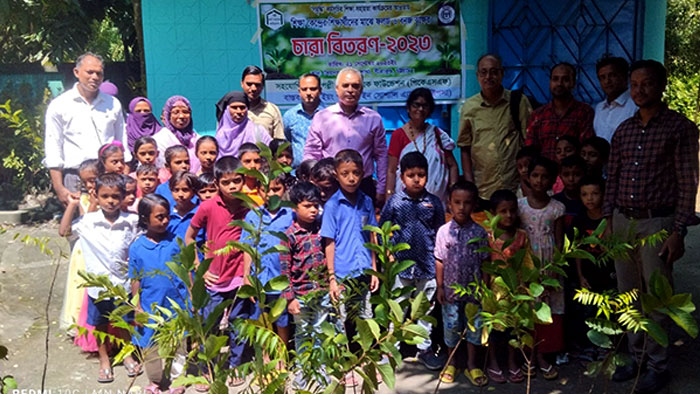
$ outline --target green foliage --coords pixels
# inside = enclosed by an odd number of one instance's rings
[[[673,109],[683,114],[696,124],[700,124],[700,71],[694,70],[683,73],[679,72],[669,75],[668,84],[664,93],[664,99],[671,109]],[[697,64],[700,68],[700,63]]]
[[[700,0],[667,0],[667,7],[665,41],[665,53],[666,65],[671,75],[693,73],[700,69]]]
[[[90,25],[91,31],[90,41],[86,44],[86,48],[91,48],[92,51],[101,55],[108,62],[124,61],[125,57],[125,50],[121,35],[118,28],[111,18],[107,17],[101,20],[93,20]]]
[[[212,314],[205,319],[200,310],[209,300],[202,278],[212,262],[209,258],[196,265],[194,245],[181,245],[181,253],[166,265],[171,271],[156,273],[181,280],[188,286],[188,299],[180,300],[184,307],[170,299],[170,305],[155,306],[151,314],[139,309],[139,295],[130,296],[122,286],[114,286],[107,277],[80,272],[85,287],[98,287],[102,289],[98,300],[113,299],[117,307],[109,317],[111,324],[124,329],[133,335],[137,332],[123,317],[130,312],[136,312],[135,321],[155,330],[153,339],[158,345],[158,355],[165,359],[168,369],[179,346],[187,342],[198,344],[187,355],[188,363],[199,367],[199,373],[177,377],[173,385],[209,384],[212,393],[226,393],[226,377],[252,377],[248,392],[285,393],[295,375],[301,375],[307,385],[294,392],[323,393],[339,393],[345,391],[340,382],[348,372],[353,371],[363,378],[362,392],[375,392],[378,388],[377,373],[391,389],[395,383],[395,371],[402,359],[396,344],[400,342],[415,344],[428,337],[425,329],[415,323],[420,319],[431,319],[424,316],[431,305],[421,291],[413,300],[403,296],[415,289],[392,289],[399,272],[411,266],[414,262],[394,261],[395,252],[409,248],[406,244],[393,245],[389,235],[400,228],[387,222],[380,227],[365,227],[381,239],[381,243],[364,245],[376,252],[381,273],[368,270],[367,274],[382,278],[379,293],[371,298],[375,319],[361,319],[352,308],[348,313],[359,330],[351,339],[344,330],[328,321],[322,323],[319,332],[314,332],[309,341],[301,346],[301,352],[289,351],[271,325],[286,307],[286,299],[282,298],[271,304],[267,302],[266,292],[283,290],[289,285],[288,278],[280,276],[272,279],[263,285],[258,278],[261,270],[260,258],[268,252],[284,252],[284,248],[276,247],[258,251],[265,223],[260,208],[249,206],[260,218],[257,227],[239,220],[230,224],[246,229],[251,244],[231,241],[216,253],[221,255],[239,249],[249,255],[256,270],[246,277],[246,284],[238,290],[237,298],[254,297],[263,312],[258,319],[239,319],[222,331],[216,329],[225,308],[232,304],[229,300],[217,306]],[[255,354],[254,359],[230,371],[225,366],[227,358],[221,354],[228,340],[225,332],[231,329],[237,330],[239,339],[251,345]],[[266,146],[259,144],[262,156],[269,160],[270,170],[267,174],[243,169],[239,171],[259,180],[262,193],[266,194],[270,180],[289,170],[276,162],[275,157]],[[122,348],[115,358],[115,363],[132,353],[142,361],[146,356],[131,345],[107,333],[93,332],[98,339],[113,341]],[[322,304],[313,302],[314,298],[327,296],[327,275],[322,271],[315,274],[322,288],[305,297],[306,306]],[[355,297],[362,288],[357,284],[347,283],[342,298]],[[277,199],[270,199],[268,206],[289,205]],[[354,352],[350,350],[350,343],[357,343],[361,349]],[[332,314],[338,316],[340,304],[334,304]],[[284,234],[270,234],[285,240]]]
[[[285,49],[274,49],[265,52],[265,57],[267,61],[273,68],[274,72],[279,73],[285,63],[289,57],[289,52]]]
[[[669,81],[665,93],[665,100],[671,108],[680,112],[697,124],[700,124],[700,71],[700,21],[700,0],[668,0],[667,7],[665,42],[665,64],[669,72]]]
[[[17,383],[14,378],[10,374],[5,376],[0,376],[0,394],[9,394],[13,390],[18,388]],[[7,360],[8,350],[6,346],[0,345],[0,360]]]
[[[12,102],[8,100],[0,106],[0,138],[3,142],[0,152],[2,159],[2,168],[0,168],[0,180],[4,186],[0,200],[21,199],[24,194],[46,189],[49,184],[48,174],[41,162],[44,156],[43,135],[43,114],[28,117],[23,110],[13,107]],[[45,103],[48,98],[48,91],[45,96]]]
[[[254,297],[266,313],[262,313],[258,320],[238,320],[234,324],[241,337],[255,349],[254,360],[237,368],[237,373],[241,376],[253,375],[253,382],[262,382],[261,387],[265,387],[264,392],[277,393],[285,392],[295,375],[301,375],[306,386],[296,388],[296,392],[321,392],[328,393],[345,392],[340,382],[351,370],[363,379],[362,392],[374,392],[378,389],[377,374],[378,372],[387,386],[393,388],[395,381],[395,371],[402,359],[395,343],[400,342],[415,344],[427,337],[425,329],[415,323],[426,314],[430,304],[422,291],[413,300],[403,297],[414,288],[392,289],[397,274],[415,263],[409,261],[394,261],[395,252],[410,248],[407,244],[392,244],[390,234],[400,228],[388,222],[379,227],[368,226],[364,229],[373,233],[381,240],[377,244],[369,243],[364,245],[376,254],[380,272],[368,270],[367,274],[379,277],[381,285],[377,293],[370,300],[374,313],[374,319],[361,319],[356,308],[348,307],[347,317],[355,322],[357,333],[350,339],[344,327],[324,320],[318,332],[314,332],[307,341],[299,346],[300,351],[288,350],[274,330],[272,324],[286,306],[286,300],[280,299],[273,305],[267,305],[265,292],[272,290],[282,290],[288,286],[288,278],[280,276],[272,279],[263,286],[253,274],[246,278],[247,284],[241,288],[238,297]],[[251,258],[253,266],[260,270],[260,257],[271,252],[285,252],[285,247],[277,246],[259,252],[258,247],[265,223],[261,211],[246,199],[241,199],[259,216],[258,226],[239,221],[231,224],[244,228],[250,235],[248,240],[253,246],[229,241],[228,247],[244,250]],[[241,169],[241,173],[254,177],[259,181],[261,193],[266,194],[270,180],[291,169],[278,164],[274,158],[285,146],[277,152],[271,152],[267,146],[260,144],[261,154],[271,166],[268,174],[257,171]],[[305,306],[313,310],[321,307],[320,299],[328,296],[328,281],[326,270],[313,273],[322,288],[304,297]],[[355,297],[365,289],[357,283],[346,281],[341,301]],[[340,315],[339,304],[334,304],[330,314],[333,319]],[[289,204],[271,198],[267,206],[280,206]],[[354,352],[350,350],[350,343],[358,344],[360,349]],[[287,372],[278,372],[274,367],[280,363]],[[284,234],[268,233],[284,240]],[[398,297],[406,298],[400,303],[396,301]],[[388,355],[388,362],[383,361]]]
[[[439,52],[442,65],[445,69],[454,68],[453,62],[458,61],[459,59],[459,52],[454,49],[449,43],[444,43],[439,45],[438,43],[437,48]]]
[[[212,260],[206,259],[199,264],[195,264],[195,244],[186,246],[179,240],[181,252],[174,257],[174,261],[166,263],[171,271],[153,273],[181,281],[187,285],[188,297],[180,300],[169,300],[169,305],[156,305],[151,313],[144,312],[140,307],[138,295],[130,296],[126,289],[120,285],[114,286],[107,277],[83,272],[78,273],[84,281],[82,287],[97,287],[102,289],[97,300],[113,299],[116,309],[109,315],[110,325],[126,330],[131,336],[138,336],[136,328],[124,319],[127,314],[134,313],[136,322],[154,330],[153,341],[158,344],[158,356],[165,360],[167,375],[179,348],[188,342],[195,344],[186,357],[188,364],[197,366],[199,371],[198,375],[182,375],[174,381],[172,385],[210,384],[212,392],[216,392],[217,388],[225,387],[226,378],[232,373],[225,368],[226,358],[221,356],[221,351],[229,338],[213,328],[217,327],[225,308],[231,304],[231,300],[226,301],[216,307],[208,317],[204,317],[202,308],[209,300],[206,290],[203,277]],[[115,364],[121,361],[130,354],[140,360],[148,358],[152,348],[137,350],[133,345],[108,333],[96,331],[92,332],[99,341],[108,340],[120,346],[120,351],[114,358]],[[85,330],[79,330],[80,335],[85,335]]]
[[[594,377],[603,374],[610,380],[616,367],[625,364],[629,361],[616,351],[623,338],[621,334],[629,332],[643,332],[662,346],[668,346],[669,340],[667,332],[654,320],[650,317],[653,312],[667,315],[694,339],[698,334],[698,326],[691,314],[695,309],[690,293],[675,294],[668,280],[657,270],[651,274],[648,285],[648,292],[640,294],[639,290],[635,289],[622,293],[611,290],[599,293],[584,289],[577,290],[573,299],[584,305],[594,307],[596,311],[595,317],[587,319],[585,323],[590,329],[587,334],[589,340],[596,346],[610,350],[603,360],[593,362],[589,364],[586,374]],[[606,239],[600,239],[601,231],[596,230],[594,239],[587,237],[583,241],[594,243],[603,247],[602,259],[626,258],[629,251],[639,247],[658,244],[666,237],[666,233],[659,233],[627,243],[622,242],[618,236],[612,235]],[[604,220],[599,229],[604,228]],[[641,310],[638,308],[641,300]]]
[[[55,64],[66,61],[72,61],[86,49],[99,50],[109,49],[102,54],[113,60],[129,60],[139,55],[135,32],[134,9],[132,2],[125,0],[107,0],[96,2],[85,0],[64,1],[60,0],[30,1],[15,0],[6,0],[1,3],[0,24],[0,62],[7,63],[38,62],[48,61]],[[123,47],[120,58],[111,58],[120,52],[113,47],[120,45]],[[111,24],[114,28],[106,29],[104,23]]]

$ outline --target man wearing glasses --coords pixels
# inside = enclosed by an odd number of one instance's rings
[[[334,157],[336,153],[344,149],[355,149],[363,157],[365,177],[359,188],[373,200],[375,207],[382,207],[385,200],[387,164],[387,153],[386,134],[381,117],[377,112],[359,103],[362,96],[363,86],[363,78],[359,70],[348,67],[339,71],[336,80],[336,93],[338,97],[338,102],[320,111],[314,116],[310,126],[304,150],[303,160],[310,159],[320,160],[326,157]],[[376,184],[372,176],[375,171],[375,164],[377,177]]]
[[[516,154],[523,145],[526,126],[532,108],[526,96],[513,93],[502,86],[504,73],[500,56],[493,54],[485,54],[480,57],[477,63],[477,78],[482,91],[466,100],[460,111],[460,124],[457,144],[461,149],[461,156],[464,178],[477,184],[481,198],[488,199],[494,191],[501,189],[507,189],[517,192],[519,181],[516,162]]]

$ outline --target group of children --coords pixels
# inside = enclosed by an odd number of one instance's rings
[[[108,331],[106,315],[115,307],[111,301],[99,299],[99,288],[88,288],[86,294],[73,290],[77,269],[104,276],[140,295],[138,309],[151,313],[154,305],[169,308],[168,297],[184,306],[188,295],[186,284],[164,275],[167,263],[179,252],[178,237],[188,244],[195,242],[205,257],[213,259],[204,277],[210,302],[202,313],[208,315],[224,300],[233,300],[221,323],[230,336],[228,366],[235,367],[243,361],[245,348],[228,323],[240,318],[256,318],[261,312],[253,301],[236,297],[236,292],[252,273],[263,283],[282,274],[289,278],[289,287],[278,293],[266,294],[268,306],[281,296],[287,300],[287,309],[274,324],[281,340],[298,345],[306,343],[310,333],[331,316],[331,302],[340,303],[339,313],[333,319],[338,328],[354,329],[346,309],[357,309],[361,317],[372,317],[369,296],[379,285],[378,277],[365,274],[367,269],[377,270],[376,255],[363,244],[378,240],[362,227],[377,224],[374,202],[359,188],[364,175],[362,155],[351,149],[341,150],[334,158],[303,162],[294,172],[274,178],[264,192],[255,177],[241,175],[240,168],[267,171],[259,149],[255,144],[241,144],[238,157],[219,156],[217,141],[203,136],[196,142],[196,154],[202,166],[198,174],[190,173],[189,153],[184,146],[172,146],[163,153],[163,168],[158,168],[159,154],[155,140],[144,136],[134,143],[135,168],[124,163],[124,148],[118,142],[104,145],[98,153],[99,160],[87,160],[78,170],[84,193],[71,197],[60,225],[61,236],[73,232],[80,238],[73,253],[68,291],[74,291],[81,314],[71,313],[78,325]],[[481,264],[490,259],[501,259],[527,247],[540,259],[550,259],[562,243],[564,232],[576,225],[581,232],[594,230],[602,218],[603,172],[608,149],[595,137],[579,147],[576,140],[562,139],[557,146],[558,164],[542,157],[530,146],[518,153],[517,164],[521,179],[520,198],[513,191],[499,190],[487,202],[480,199],[475,185],[462,179],[449,187],[447,205],[425,190],[429,164],[419,152],[407,153],[399,163],[404,189],[389,197],[380,214],[379,223],[389,220],[402,228],[393,234],[393,242],[409,242],[411,249],[397,253],[397,260],[411,259],[417,263],[400,274],[393,286],[412,286],[441,305],[444,342],[448,351],[456,347],[465,326],[464,305],[478,300],[454,293],[453,284],[465,285],[482,277]],[[483,345],[479,331],[467,334],[467,378],[477,387],[491,382],[521,382],[526,374],[536,374],[536,370],[521,369],[513,352],[509,352],[507,374],[502,371],[490,345],[486,375],[478,366],[477,349]],[[565,300],[563,291],[550,291],[547,298],[555,323],[537,327],[537,366],[546,380],[558,377],[549,355],[564,350],[563,319]],[[259,225],[266,231],[258,246],[260,253],[281,243],[288,252],[263,254],[259,267],[254,267],[252,257],[236,249],[227,254],[214,254],[230,241],[252,242],[253,237],[240,227],[228,225],[236,219]],[[184,388],[171,388],[157,357],[144,363],[152,392],[183,392]],[[583,287],[610,286],[590,263],[576,262],[574,278]],[[478,211],[485,208],[501,216],[502,235],[497,239],[480,225]],[[111,382],[114,378],[106,342],[96,344],[100,360],[98,382]],[[429,338],[419,345],[418,359],[433,369],[442,368]],[[145,349],[155,347],[152,330],[140,326],[131,342]],[[141,373],[143,366],[130,356],[124,362],[129,377]],[[456,367],[454,358],[439,377],[445,382],[455,381]],[[292,164],[292,149],[283,149],[276,160],[285,167]],[[259,217],[236,193],[244,193],[263,213]],[[493,256],[478,250],[489,243],[500,252]],[[269,203],[277,198],[291,201],[292,209]],[[350,387],[358,383],[351,373],[342,382]],[[229,385],[242,385],[244,377],[230,377]],[[273,140],[269,148],[277,153],[283,140]],[[125,338],[125,332],[112,328],[114,335]],[[430,332],[431,324],[421,320],[420,324]],[[274,235],[283,232],[288,240],[283,241]],[[348,296],[349,285],[360,290]],[[552,197],[552,187],[560,187]]]

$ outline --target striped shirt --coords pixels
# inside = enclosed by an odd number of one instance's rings
[[[680,113],[669,109],[665,106],[644,125],[638,112],[619,126],[613,135],[604,207],[604,214],[609,217],[615,208],[652,209],[675,208],[674,231],[680,231],[695,220],[695,201],[698,184],[698,127]]]
[[[595,135],[593,127],[594,111],[589,105],[573,99],[563,116],[557,115],[551,102],[538,108],[532,113],[528,124],[525,145],[534,145],[540,147],[542,156],[555,161],[556,144],[561,137],[566,135],[578,138],[582,142],[586,139]]]
[[[319,280],[326,265],[326,261],[322,245],[322,238],[319,233],[319,225],[310,231],[302,227],[296,221],[284,232],[289,241],[283,241],[281,245],[288,248],[288,252],[283,252],[279,254],[280,273],[288,277],[290,285],[281,293],[282,297],[291,300],[320,288]]]

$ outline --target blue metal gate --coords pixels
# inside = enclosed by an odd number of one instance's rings
[[[549,101],[549,69],[558,62],[569,62],[577,67],[578,81],[575,97],[591,104],[603,99],[595,70],[595,62],[605,54],[622,57],[631,61],[642,56],[643,0],[491,0],[489,10],[489,49],[502,57],[505,69],[504,85],[513,88],[524,88],[525,92],[541,103]]]

